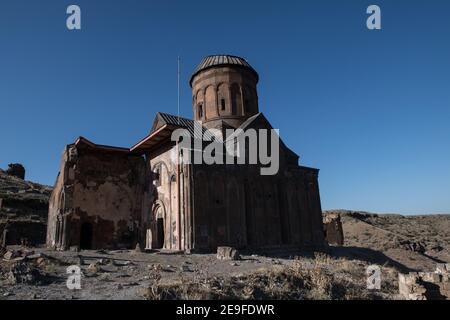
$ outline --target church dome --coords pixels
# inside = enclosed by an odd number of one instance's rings
[[[202,59],[202,60],[195,70],[192,76],[190,81],[191,87],[194,77],[203,71],[214,67],[229,66],[238,67],[250,70],[255,74],[257,81],[259,77],[257,72],[254,69],[244,58],[236,56],[230,55],[211,55]]]

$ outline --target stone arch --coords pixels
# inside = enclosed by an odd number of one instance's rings
[[[204,118],[204,110],[205,106],[204,105],[204,92],[203,94],[202,90],[198,90],[195,96],[194,113],[194,118],[200,120]]]
[[[239,84],[235,83],[234,83],[230,85],[231,105],[231,114],[234,115],[239,115],[242,109],[242,99],[241,88]]]
[[[254,90],[249,86],[247,85],[243,87],[243,112],[245,115],[250,114],[256,113],[257,111],[256,100],[257,100],[255,96],[254,95]]]
[[[169,169],[167,165],[164,161],[159,161],[157,162],[151,166],[151,170],[153,174],[159,167],[160,171],[159,173],[160,177],[159,177],[161,185],[170,183],[169,182]]]
[[[153,244],[151,248],[158,249],[166,248],[166,235],[167,225],[166,227],[167,216],[166,209],[163,201],[159,200],[156,200],[152,208],[153,233],[154,235],[152,240],[154,241],[154,246]]]
[[[300,215],[301,213],[299,209],[299,199],[295,183],[291,178],[286,185],[286,194],[288,207],[287,218],[289,222],[289,229],[290,241],[297,244],[301,244],[301,235],[302,235],[300,227],[301,227],[301,219]]]
[[[216,88],[212,85],[205,87],[205,92],[204,99],[205,105],[204,109],[205,117],[206,119],[210,119],[218,116],[217,111],[217,101]]]
[[[212,230],[211,225],[211,218],[208,214],[210,205],[207,201],[212,198],[210,198],[209,181],[205,172],[200,170],[195,173],[195,185],[194,200],[195,212],[194,210],[195,218],[195,233],[196,243],[198,247],[204,248],[208,248]]]
[[[212,196],[211,198],[212,202],[212,206],[214,214],[214,218],[211,222],[215,230],[216,240],[217,244],[213,244],[213,246],[217,245],[219,246],[228,244],[229,234],[229,220],[227,214],[226,207],[226,194],[225,183],[223,173],[215,172],[212,177]]]
[[[217,99],[218,109],[219,115],[224,115],[229,114],[230,110],[230,90],[228,84],[224,83],[222,83],[218,85],[217,90]]]
[[[240,186],[237,181],[235,177],[232,176],[227,179],[227,189],[226,193],[227,197],[227,227],[229,231],[230,239],[230,244],[239,247],[243,247],[246,243],[245,218],[243,212],[243,195]]]

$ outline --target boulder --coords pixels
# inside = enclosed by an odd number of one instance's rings
[[[238,260],[240,259],[240,255],[238,251],[239,250],[234,249],[236,248],[223,246],[217,248],[217,259],[222,260]]]
[[[20,164],[18,163],[8,164],[8,169],[6,170],[6,174],[12,176],[16,177],[23,180],[25,179],[25,168]]]

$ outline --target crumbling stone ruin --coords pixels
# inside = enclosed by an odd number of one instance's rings
[[[0,172],[0,240],[3,245],[35,245],[44,244],[46,239],[47,219],[49,202],[48,201],[52,188],[29,182],[15,176],[9,175]]]
[[[274,175],[260,175],[263,164],[194,164],[184,162],[183,152],[189,152],[192,158],[210,144],[200,140],[195,131],[196,121],[201,123],[201,130],[218,129],[217,141],[227,141],[226,129],[258,130],[273,128],[259,109],[257,87],[259,75],[245,59],[233,56],[217,55],[204,58],[191,78],[194,120],[158,113],[149,134],[131,148],[121,148],[96,144],[82,137],[65,148],[57,181],[50,200],[47,246],[62,250],[77,246],[83,249],[118,248],[134,248],[138,242],[150,250],[157,249],[213,252],[220,246],[255,249],[278,247],[321,247],[325,244],[318,182],[319,170],[298,165],[299,157],[280,140],[279,147],[279,171]],[[171,141],[171,135],[177,129],[186,129],[201,148],[181,149],[180,142]]]
[[[408,274],[399,274],[399,289],[400,295],[409,300],[427,300],[450,299],[450,264],[438,264],[437,268],[435,272],[412,272]]]
[[[340,215],[336,213],[329,213],[324,216],[324,228],[326,240],[330,245],[334,245],[343,246],[344,244],[344,237],[343,228]]]
[[[18,163],[8,164],[8,169],[4,172],[8,175],[16,177],[23,180],[25,179],[25,168],[20,164]]]

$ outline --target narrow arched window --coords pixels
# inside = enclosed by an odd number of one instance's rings
[[[203,105],[201,104],[199,104],[198,109],[198,118],[203,118]]]

